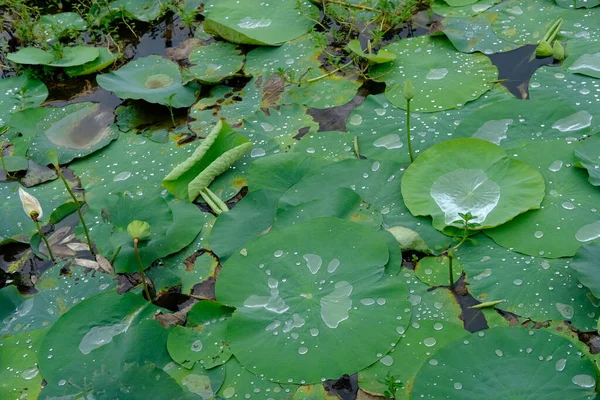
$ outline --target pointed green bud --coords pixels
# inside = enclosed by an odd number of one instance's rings
[[[413,86],[410,80],[411,79],[407,79],[405,83],[404,90],[404,92],[403,93],[406,100],[410,100],[414,98],[415,95]]]
[[[538,45],[535,52],[536,56],[536,57],[540,58],[552,56],[554,53],[553,49],[549,42],[545,41],[541,41]]]
[[[561,44],[558,40],[554,42],[553,47],[554,54],[554,58],[559,61],[563,61],[566,57],[565,49],[564,48],[562,44]]]
[[[59,162],[58,153],[56,149],[53,149],[46,152],[46,156],[47,158],[52,164],[55,168],[58,168],[59,166]]]
[[[151,234],[150,224],[144,221],[134,220],[128,225],[127,230],[128,234],[133,238],[136,238],[141,241],[146,240],[150,238]]]

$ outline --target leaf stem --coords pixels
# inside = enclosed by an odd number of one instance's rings
[[[411,111],[410,106],[411,100],[407,98],[407,115],[406,122],[407,140],[410,159],[411,163],[414,162],[414,157],[410,133],[410,121]]]
[[[449,253],[448,255],[449,263],[449,277],[450,287],[451,291],[454,291],[454,286],[453,267],[453,255]]]
[[[34,223],[36,227],[38,233],[41,237],[45,244],[48,251],[49,256],[52,261],[55,261],[55,259],[51,249],[50,245],[41,228],[38,221],[37,222],[37,218],[31,218]]]
[[[358,137],[356,136],[354,136],[354,148],[356,156],[359,160],[361,158],[360,155],[359,147],[358,142]]]
[[[55,164],[55,168],[59,176],[64,184],[66,189],[73,200],[75,204],[78,215],[84,231],[89,249],[91,254],[95,255],[91,241],[88,229],[84,220],[79,202],[71,189],[62,172],[61,167]]]
[[[143,286],[145,294],[149,301],[152,301],[147,284],[146,279],[146,277],[141,259],[138,246],[139,239],[137,238],[138,237],[134,238],[134,250],[136,258],[138,262],[142,279]]]

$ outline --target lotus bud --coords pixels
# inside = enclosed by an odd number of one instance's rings
[[[38,199],[21,188],[19,188],[18,191],[21,202],[24,210],[27,215],[29,215],[32,220],[36,221],[43,216],[43,211],[39,201],[37,200]]]
[[[136,238],[140,241],[146,240],[150,238],[151,234],[150,224],[144,221],[134,220],[128,225],[127,230],[128,234],[133,238],[136,239]]]
[[[407,79],[405,83],[404,90],[404,92],[403,93],[406,100],[410,100],[414,98],[415,95],[413,86],[410,80],[411,79]]]
[[[562,44],[558,41],[558,40],[554,42],[553,47],[554,54],[554,58],[559,61],[563,61],[566,57],[565,50]]]
[[[56,149],[53,149],[45,153],[47,158],[52,164],[55,168],[59,168],[59,164],[58,153]]]
[[[540,57],[539,58],[552,56],[554,53],[553,49],[549,42],[545,41],[541,41],[536,48],[535,55],[536,53],[536,57]]]

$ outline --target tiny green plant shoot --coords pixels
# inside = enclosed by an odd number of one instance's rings
[[[207,187],[207,188],[201,190],[200,193],[201,196],[207,204],[215,213],[215,214],[220,215],[221,213],[229,211],[227,204],[218,196]]]
[[[535,53],[535,57],[546,57],[553,56],[560,61],[564,60],[565,54],[564,49],[561,43],[555,40],[556,37],[560,30],[563,21],[561,17],[555,21],[544,35],[536,48]],[[554,45],[551,44],[554,42]]]
[[[148,300],[152,301],[148,287],[145,273],[143,265],[141,259],[139,251],[139,242],[144,241],[149,239],[151,235],[151,231],[150,224],[144,221],[134,220],[128,225],[127,230],[128,234],[133,238],[134,250],[136,258],[138,262],[143,286],[144,292]]]
[[[53,254],[49,243],[43,232],[39,223],[39,219],[43,216],[43,211],[40,203],[37,198],[30,194],[20,187],[19,187],[18,191],[21,203],[26,214],[30,217],[34,224],[39,235],[44,242],[48,251],[48,255],[52,261],[56,261]]]
[[[80,204],[78,200],[69,185],[65,177],[59,164],[58,158],[58,154],[56,150],[52,150],[46,153],[49,160],[50,160],[58,175],[72,199],[75,205],[79,219],[82,225],[90,253],[93,255],[95,255],[94,251],[87,226],[83,217]]]
[[[414,162],[414,154],[413,152],[410,131],[410,121],[411,113],[410,104],[415,95],[413,86],[410,80],[411,79],[407,79],[405,83],[404,90],[403,94],[406,100],[406,108],[407,112],[406,119],[406,130],[408,147],[410,159],[411,163]]]
[[[383,393],[386,398],[395,398],[396,392],[404,387],[404,384],[400,381],[394,376],[388,373],[385,378],[379,380],[379,382],[386,386],[386,388]]]
[[[456,220],[452,223],[457,224],[461,224],[462,231],[460,236],[457,236],[461,239],[458,244],[449,248],[446,252],[448,256],[449,275],[449,279],[450,289],[454,291],[454,278],[453,269],[454,251],[458,250],[462,244],[464,244],[472,233],[472,230],[480,226],[480,224],[472,221],[477,218],[470,212],[465,213],[458,213],[461,219]]]

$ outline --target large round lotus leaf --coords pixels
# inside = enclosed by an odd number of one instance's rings
[[[81,65],[94,60],[99,57],[99,51],[96,47],[81,46],[63,47],[61,56],[51,52],[31,47],[24,48],[15,53],[11,53],[7,55],[7,59],[19,64],[42,65],[46,65],[54,67],[71,67]]]
[[[577,74],[573,74],[566,71],[559,71],[555,68],[547,67],[543,67],[536,71],[530,80],[529,91],[531,98],[535,100],[553,101],[557,99],[563,100],[580,113],[574,124],[573,129],[577,130],[579,123],[589,127],[590,132],[596,132],[600,131],[600,107],[598,107],[598,98],[600,95],[600,86],[596,79],[586,76]]]
[[[575,271],[580,282],[587,287],[596,298],[600,298],[600,275],[598,272],[598,260],[600,256],[600,243],[594,242],[581,247],[575,255],[571,263],[571,268]]]
[[[501,224],[526,211],[538,208],[544,195],[544,181],[540,173],[525,163],[508,157],[505,151],[496,145],[482,139],[455,139],[434,146],[421,154],[405,172],[401,184],[404,202],[413,215],[430,215],[433,219],[433,226],[440,230],[447,226],[460,226],[460,213],[465,214],[470,212],[474,217],[471,222],[480,224],[477,229],[490,228]]]
[[[140,296],[130,293],[120,296],[114,290],[87,299],[75,306],[58,320],[49,331],[42,343],[39,355],[39,366],[41,373],[51,390],[73,395],[91,390],[95,398],[120,398],[126,392],[137,393],[135,400],[151,392],[159,398],[183,399],[181,387],[161,369],[171,361],[166,350],[166,339],[169,331],[152,318],[158,308],[147,302]]]
[[[187,396],[187,400],[209,400],[215,398],[216,393],[221,387],[225,378],[225,368],[215,368],[208,370],[197,364],[193,368],[189,369],[179,366],[175,362],[171,362],[162,369],[169,374],[183,389]]]
[[[479,400],[483,398],[494,400],[518,399],[577,400],[586,400],[595,398],[596,373],[593,365],[588,358],[583,358],[575,351],[570,341],[545,331],[531,331],[520,328],[494,328],[473,334],[466,338],[457,339],[440,350],[425,363],[416,377],[411,390],[411,399],[446,399]]]
[[[44,41],[51,42],[78,31],[82,31],[86,29],[86,23],[80,15],[74,12],[65,12],[61,13],[44,15],[41,16],[33,28],[33,33]]]
[[[204,30],[211,34],[217,35],[233,43],[268,45],[278,45],[301,36],[310,30],[318,16],[318,9],[308,1],[282,0],[267,3],[261,0],[248,0],[241,2],[234,0],[212,0],[205,6],[204,17],[205,15]]]
[[[514,150],[514,156],[530,165],[536,165],[546,181],[546,194],[539,210],[533,211],[520,216],[502,226],[486,232],[497,244],[522,253],[535,256],[541,255],[545,257],[554,258],[574,255],[578,248],[585,243],[600,237],[600,214],[597,209],[600,202],[600,193],[597,188],[588,183],[586,171],[572,166],[574,146],[565,141],[537,142]]]
[[[249,371],[240,364],[236,358],[232,357],[230,361],[225,365],[226,373],[225,379],[218,394],[222,399],[235,399],[239,400],[246,399],[265,399],[263,400],[275,399],[280,400],[291,399],[293,394],[297,387],[296,385],[282,385],[267,380],[264,376],[256,375]]]
[[[58,153],[58,159],[60,164],[68,163],[74,159],[86,156],[107,145],[118,137],[118,130],[114,124],[114,113],[109,109],[103,108],[100,103],[78,103],[59,108],[51,108],[49,113],[37,125],[38,135],[33,138],[29,147],[28,156],[34,161],[41,165],[45,165],[50,163],[46,156],[46,152],[56,149]]]
[[[568,38],[576,38],[595,39],[600,38],[600,9],[581,10],[576,12],[559,7],[554,0],[515,0],[502,3],[492,10],[498,13],[492,23],[492,27],[499,37],[508,41],[519,44],[537,44],[557,19],[562,18],[563,22],[560,31],[560,36]]]
[[[236,47],[236,46],[226,42],[217,42],[194,49],[189,55],[188,59],[192,65],[187,69],[187,73],[190,78],[199,80],[204,83],[217,83],[224,79],[235,75],[242,67],[244,63],[244,57],[240,51]]]
[[[97,76],[96,80],[103,89],[114,92],[119,97],[125,99],[142,99],[148,102],[162,104],[176,108],[189,107],[196,99],[195,88],[188,86],[182,86],[182,78],[177,64],[171,61],[155,55],[136,59],[117,70],[109,73]]]
[[[48,96],[48,88],[40,81],[28,78],[25,74],[20,76],[4,78],[0,80],[0,128],[7,124],[12,113],[20,111],[27,108],[37,107],[45,101]]]
[[[517,45],[499,38],[492,29],[490,16],[486,15],[481,15],[470,18],[446,18],[441,21],[441,29],[452,43],[460,52],[471,53],[478,51],[486,54],[490,54],[509,51],[518,47]]]
[[[388,376],[393,377],[405,385],[396,392],[395,398],[404,400],[409,398],[412,381],[425,361],[437,351],[455,340],[470,334],[462,326],[441,320],[419,320],[414,327],[409,327],[402,337],[402,341],[389,353],[381,357],[378,362],[359,373],[359,386],[368,392],[383,395],[388,388],[383,382]]]
[[[151,197],[132,198],[125,194],[121,193],[114,195],[105,195],[104,202],[100,203],[100,208],[96,208],[96,203],[90,205],[86,218],[89,222],[91,238],[96,244],[101,254],[110,259],[114,259],[113,264],[114,270],[120,273],[139,271],[139,267],[134,250],[133,239],[127,231],[128,225],[135,220],[146,222],[150,225],[151,235],[148,239],[139,242],[139,251],[142,264],[144,268],[148,268],[157,259],[179,251],[192,242],[202,227],[202,213],[193,203],[179,201],[168,201],[161,196]]]
[[[232,354],[225,340],[227,326],[232,309],[223,306],[218,303],[207,300],[195,304],[187,315],[187,322],[185,327],[177,326],[170,332],[167,342],[167,348],[172,359],[186,368],[191,368],[198,362],[206,369],[213,368],[228,361]]]
[[[600,186],[600,134],[596,134],[585,140],[577,142],[575,146],[575,154],[576,166],[584,168],[588,171],[589,177],[589,182],[596,186]]]
[[[10,336],[3,336],[0,348],[0,362],[3,367],[0,371],[0,394],[1,398],[6,399],[16,398],[26,400],[30,400],[37,399],[41,389],[42,377],[37,366],[38,360],[37,354],[41,341],[46,333],[44,329]]]
[[[167,9],[167,4],[159,1],[151,0],[116,0],[107,5],[110,10],[123,12],[127,17],[141,21],[148,22],[155,20],[161,16]]]
[[[251,371],[279,382],[317,383],[323,378],[334,378],[359,371],[378,359],[377,353],[386,354],[399,339],[398,324],[410,318],[407,288],[401,280],[384,276],[384,266],[388,261],[389,253],[386,243],[376,231],[361,225],[332,218],[318,218],[260,237],[246,245],[246,255],[236,254],[227,261],[220,273],[216,288],[217,298],[225,304],[237,307],[227,329],[229,342],[235,357]],[[272,363],[277,358],[281,363]]]
[[[398,56],[394,61],[384,64],[377,65],[370,69],[370,75],[376,80],[386,82],[386,97],[394,105],[402,109],[406,109],[406,100],[403,94],[406,79],[411,79],[414,89],[415,95],[411,102],[412,110],[418,112],[431,112],[462,107],[465,104],[478,98],[492,87],[498,75],[497,69],[491,62],[489,58],[481,54],[464,54],[456,51],[449,40],[445,38],[424,36],[396,41],[384,49],[394,53]]]
[[[475,3],[457,7],[453,7],[449,5],[443,0],[434,0],[431,7],[436,14],[446,17],[457,18],[462,18],[471,17],[484,12],[492,7],[496,4],[501,2],[501,0],[482,0],[475,2]]]
[[[592,8],[598,5],[600,5],[600,1],[598,0],[555,0],[557,4],[561,7],[566,8],[573,8],[574,3],[576,8]]]
[[[535,321],[558,320],[570,320],[574,326],[583,331],[593,330],[600,312],[599,308],[591,301],[589,291],[579,285],[571,261],[566,259],[549,260],[538,257],[526,256],[501,247],[482,234],[474,238],[478,244],[467,242],[457,251],[457,256],[467,276],[469,290],[475,298],[482,302],[500,300],[507,300],[496,307]]]
[[[518,147],[531,143],[532,141],[559,140],[576,137],[583,138],[591,133],[590,128],[592,117],[587,111],[578,111],[563,100],[558,99],[550,100],[535,100],[523,101],[514,98],[485,106],[475,111],[462,120],[456,131],[456,137],[472,137],[486,140],[507,149]]]

